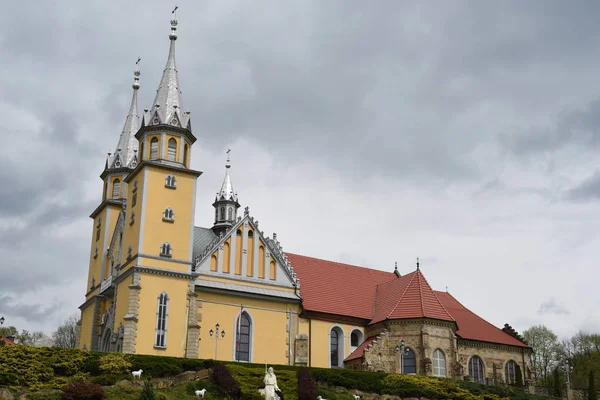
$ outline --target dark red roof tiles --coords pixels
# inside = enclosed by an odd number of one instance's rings
[[[461,338],[487,342],[523,347],[529,347],[528,345],[513,337],[477,315],[468,309],[457,300],[453,296],[446,292],[436,291],[435,293],[445,307],[457,322],[458,328],[457,333]]]
[[[396,274],[392,273],[299,255],[286,253],[290,262],[300,281],[300,294],[303,299],[303,307],[307,310],[326,313],[356,317],[371,320],[373,312],[373,307],[377,285],[390,280],[396,279]]]
[[[457,334],[462,338],[480,341],[524,347],[528,346],[478,316],[466,308],[447,292],[433,291],[420,269],[399,278],[393,273],[309,257],[290,253],[286,253],[300,281],[300,293],[305,311],[310,311],[358,318],[369,320],[371,324],[388,319],[429,318],[456,322],[458,329]],[[353,352],[358,359],[366,347],[361,346]]]
[[[376,339],[376,336],[372,336],[368,338],[355,349],[344,361],[348,361],[361,358],[363,356],[364,352],[364,351],[372,341]]]

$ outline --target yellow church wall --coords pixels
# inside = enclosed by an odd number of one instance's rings
[[[265,250],[264,246],[261,241],[259,245],[259,255],[258,260],[259,258],[258,273],[258,277],[262,279],[263,278],[265,277]]]
[[[83,309],[81,315],[81,319],[80,348],[86,347],[87,349],[91,349],[92,326],[94,305],[91,302],[87,307]]]
[[[139,237],[143,212],[146,193],[145,189],[147,182],[147,171],[139,171],[136,175],[131,177],[132,179],[128,179],[127,204],[126,216],[123,233],[123,240],[121,250],[121,266],[127,262],[128,250],[130,245],[132,249],[132,255],[139,254]],[[135,211],[135,216],[134,223],[131,225],[131,217],[132,211]],[[137,194],[136,199],[136,205],[132,206],[133,194]],[[127,270],[129,266],[123,270],[123,272]]]
[[[237,235],[236,239],[235,258],[235,274],[237,275],[241,275],[242,273],[242,266],[243,244],[243,239],[241,235]],[[251,247],[249,242],[248,246],[249,250]]]
[[[309,347],[311,367],[330,368],[330,331],[335,326],[341,328],[344,334],[344,353],[343,358],[349,357],[350,353],[350,335],[353,330],[357,329],[364,333],[364,328],[354,325],[312,319],[309,323],[306,319],[300,324],[302,331],[300,332],[309,335]]]
[[[230,244],[231,240],[232,239],[227,239],[223,245],[223,252],[222,250],[223,258],[223,264],[222,268],[224,273],[229,273],[230,271],[231,246]]]
[[[185,349],[187,329],[187,296],[189,281],[185,279],[140,273],[140,284],[142,288],[140,292],[136,343],[136,352],[144,354],[183,357]],[[169,299],[167,309],[166,348],[155,348],[158,297],[163,292],[167,293]]]
[[[105,268],[106,262],[105,250],[110,244],[120,209],[120,207],[108,203],[104,208],[93,220],[92,238],[90,248],[90,258],[86,291],[90,289],[92,285],[92,278],[94,278],[96,285],[100,285],[101,281],[101,271]],[[95,294],[95,291],[87,294],[86,300]],[[97,225],[100,220],[100,228],[98,229]],[[96,235],[98,230],[100,231],[99,236]],[[99,250],[96,257],[96,248]]]
[[[131,279],[126,279],[118,283],[116,290],[116,296],[115,319],[115,329],[119,327],[119,323],[125,324],[123,318],[128,312],[129,302],[129,291],[130,293],[129,284],[131,283]]]
[[[233,297],[221,294],[198,291],[199,299],[202,305],[200,309],[201,319],[199,358],[204,359],[215,358],[215,352],[216,346],[215,339],[210,337],[209,330],[214,329],[218,322],[220,329],[225,331],[225,339],[219,340],[217,359],[222,360],[235,360],[236,323],[242,305],[251,318],[251,340],[250,361],[260,363],[266,362],[272,364],[288,364],[288,338],[291,342],[293,355],[293,345],[296,333],[287,331],[288,321],[287,310],[298,313],[300,306],[292,303],[288,304],[274,301],[237,297]]]
[[[254,272],[254,236],[249,236],[248,238],[247,271],[247,276],[253,276]],[[239,254],[241,258],[243,256],[242,251],[240,251],[236,254]]]
[[[169,242],[172,248],[172,258],[180,260],[190,260],[190,233],[190,222],[193,218],[192,214],[195,184],[195,177],[153,167],[147,167],[147,177],[144,196],[144,209],[141,218],[145,219],[140,222],[142,226],[140,234],[140,253],[159,256],[161,247],[164,242]],[[176,189],[165,188],[165,178],[171,174],[176,175],[177,185]],[[163,222],[163,212],[168,206],[174,210],[174,222]]]

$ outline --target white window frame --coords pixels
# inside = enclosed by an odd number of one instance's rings
[[[169,295],[165,292],[161,292],[157,298],[156,324],[154,340],[154,348],[167,349],[167,333],[169,310]],[[164,316],[162,319],[160,314],[162,305],[164,308]],[[161,300],[164,300],[164,307],[162,303],[161,305]],[[162,321],[162,327],[160,326]]]
[[[447,377],[447,364],[446,359],[445,352],[439,348],[438,348],[433,351],[432,356],[432,375],[436,377]],[[436,354],[439,354],[439,357],[436,357]]]

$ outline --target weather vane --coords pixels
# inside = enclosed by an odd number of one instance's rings
[[[172,13],[174,17],[175,20],[176,18],[176,11],[178,8],[178,6],[174,6],[176,7],[173,9]]]

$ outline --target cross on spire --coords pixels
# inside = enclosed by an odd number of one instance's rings
[[[418,256],[417,258],[417,270],[419,270],[420,269],[419,258]]]

